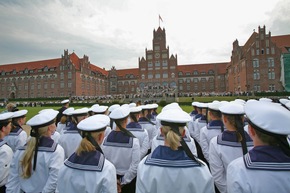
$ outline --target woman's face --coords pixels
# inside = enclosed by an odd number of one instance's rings
[[[11,131],[12,125],[10,121],[7,125],[8,126],[3,126],[2,130],[5,136],[9,135],[9,134]]]

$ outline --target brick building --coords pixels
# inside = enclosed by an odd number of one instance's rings
[[[285,72],[281,72],[281,58],[290,52],[290,35],[276,36],[271,36],[270,31],[267,35],[265,26],[252,34],[244,46],[240,46],[238,40],[233,41],[233,48],[231,57],[231,61],[222,63],[192,64],[178,64],[177,55],[170,54],[169,48],[166,44],[166,36],[165,29],[159,28],[153,31],[152,49],[145,49],[145,56],[139,58],[138,68],[124,69],[118,69],[114,66],[108,71],[90,63],[88,56],[84,55],[83,58],[78,57],[74,52],[70,54],[65,50],[61,58],[13,64],[0,65],[0,98],[25,98],[48,97],[90,96],[113,95],[118,95],[120,94],[144,96],[162,96],[166,94],[184,96],[184,94],[201,93],[249,92],[250,91],[283,91],[284,87],[280,79]],[[285,59],[282,66],[290,66]]]

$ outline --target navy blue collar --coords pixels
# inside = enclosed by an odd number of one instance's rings
[[[71,130],[69,131],[74,130],[78,130],[76,124],[75,124],[71,122],[71,123],[72,124],[68,125],[67,130]]]
[[[200,120],[206,120],[206,116],[204,115],[202,115]]]
[[[0,147],[4,145],[5,144],[7,144],[5,143],[7,142],[2,139],[0,139]]]
[[[54,140],[53,139],[49,137],[43,137],[45,136],[41,137],[40,136],[39,143],[39,147],[52,147],[53,143],[54,145]]]
[[[142,126],[137,122],[131,122],[125,127],[129,129],[131,128],[138,129],[142,129]]]
[[[149,120],[144,117],[140,117],[138,121],[139,122],[149,122],[147,121]]]
[[[195,119],[199,119],[198,118],[202,117],[202,114],[196,114],[195,117]]]
[[[214,120],[209,122],[209,126],[222,126],[223,124],[224,123],[220,120]]]
[[[74,153],[63,163],[67,166],[74,169],[90,171],[96,171],[101,172],[103,168],[105,160],[104,156],[101,152],[97,151],[93,151],[91,152],[82,152],[80,156],[79,156],[75,153]]]
[[[222,135],[222,139],[223,141],[238,142],[237,135],[236,136],[236,131],[231,131],[227,130],[223,132]],[[247,132],[243,132],[245,133],[246,142],[252,142],[252,140]]]
[[[184,150],[181,147],[177,150],[173,150],[169,147],[160,145],[150,154],[146,157],[145,164],[148,165],[152,165],[162,167],[175,167],[180,168],[193,167],[197,167],[201,166],[195,161],[188,157]]]
[[[194,110],[189,114],[192,116],[196,115],[198,113],[196,112],[198,111]]]
[[[280,147],[270,146],[257,146],[252,149],[246,154],[245,153],[244,160],[245,166],[249,169],[263,170],[282,171],[290,171],[290,157],[284,154],[284,153]]]
[[[22,127],[18,126],[14,129],[10,131],[12,132],[9,133],[9,135],[17,136],[23,131]]]
[[[129,143],[129,139],[132,137],[130,137],[124,133],[120,131],[118,131],[112,130],[108,136],[106,141],[109,142],[124,143]]]

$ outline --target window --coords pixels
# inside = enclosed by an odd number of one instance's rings
[[[255,54],[255,52],[253,48],[252,47],[251,52],[252,56],[256,55]]]
[[[183,86],[181,84],[179,87],[180,92],[181,91],[183,90]]]
[[[271,49],[271,54],[275,54],[275,48],[273,46]]]
[[[54,83],[51,83],[51,89],[54,89]]]
[[[259,55],[259,49],[256,49],[256,55]]]
[[[159,74],[155,74],[155,78],[159,78],[158,79],[160,78],[160,74],[158,73]]]
[[[258,85],[254,85],[254,91],[260,91],[260,86]]]
[[[193,73],[193,75],[198,75],[198,71],[196,69]]]
[[[181,85],[183,82],[183,81],[184,80],[180,79],[178,80]]]
[[[151,60],[152,58],[152,54],[148,54],[147,57],[147,59]]]
[[[256,47],[259,48],[259,41],[256,41]]]
[[[198,83],[198,78],[194,78],[193,81],[194,83]]]
[[[268,56],[270,52],[269,48],[266,48],[266,53]]]
[[[214,72],[213,70],[209,70],[208,73],[209,74],[211,75],[215,73]]]
[[[44,83],[44,89],[47,89],[47,85],[48,87],[47,83]]]
[[[255,80],[259,80],[260,78],[259,70],[254,70],[253,79]]]
[[[37,83],[37,88],[40,89],[41,89],[41,84],[39,83]]]
[[[182,76],[183,74],[180,70],[178,73],[179,76]]]
[[[204,72],[199,73],[202,75],[205,75],[207,73],[203,71]]]
[[[143,73],[141,76],[142,79],[145,79],[145,75]]]
[[[160,67],[160,62],[159,61],[155,61],[155,67]]]
[[[71,88],[72,87],[72,83],[70,82],[68,82],[68,88]]]
[[[268,71],[268,79],[271,79],[269,80],[274,79],[275,79],[275,72],[274,71],[270,71],[269,73]]]
[[[163,60],[162,62],[162,66],[165,67],[169,66],[168,65],[167,60]]]
[[[187,83],[190,83],[191,81],[188,77],[186,80]]]
[[[185,72],[187,73],[184,75],[189,76],[191,75],[190,72]]]
[[[201,82],[206,82],[206,78],[201,78]]]
[[[274,59],[273,58],[269,58],[267,59],[268,65],[269,68],[274,67]]]
[[[153,74],[152,73],[148,73],[148,79],[152,79],[153,78]]]
[[[258,68],[259,66],[259,60],[258,59],[254,59],[253,62],[253,68]]]
[[[62,81],[60,84],[60,88],[64,88],[64,83]]]
[[[264,52],[264,49],[261,49],[261,53],[263,56]]]
[[[68,79],[71,79],[72,77],[72,73],[70,72],[68,72]]]
[[[168,73],[163,73],[163,78],[168,78]]]
[[[30,89],[33,90],[34,90],[34,83],[31,83]]]
[[[274,84],[270,84],[269,87],[269,91],[275,91],[275,85]]]
[[[266,40],[266,47],[269,47],[269,40]]]
[[[62,71],[60,74],[60,79],[63,80],[64,78],[64,73]]]
[[[152,62],[148,62],[148,67],[153,67],[153,66]]]
[[[162,58],[165,59],[167,58],[167,54],[165,52],[163,55],[162,53]]]

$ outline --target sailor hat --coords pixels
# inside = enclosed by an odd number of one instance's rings
[[[171,109],[163,111],[161,113],[157,115],[156,119],[160,120],[161,122],[176,123],[186,123],[190,121],[191,119],[190,115],[182,110],[178,109]]]
[[[171,109],[175,109],[182,110],[178,103],[174,102],[172,103],[171,103],[163,107],[161,112],[166,111]]]
[[[6,113],[1,113],[0,116],[0,122],[6,122],[10,120],[8,119],[11,119],[14,114],[14,112],[4,112]]]
[[[228,104],[222,105],[219,109],[223,114],[236,115],[243,115],[244,113],[244,106],[242,104],[235,102],[229,102]]]
[[[81,121],[77,124],[77,128],[80,130],[85,131],[101,131],[105,130],[107,126],[110,122],[110,118],[107,115],[99,114],[98,115],[94,115],[87,118]]]
[[[38,112],[39,114],[44,112],[53,110],[55,109],[50,109],[52,108],[48,109],[43,109]]]
[[[28,111],[26,110],[18,110],[20,111],[15,111],[13,116],[12,117],[12,118],[16,118],[21,117],[27,114]]]
[[[290,100],[282,98],[283,99],[279,99],[279,102],[284,105],[289,102],[290,102]]]
[[[136,107],[136,103],[130,103],[129,105],[130,109],[132,107]]]
[[[289,111],[290,109],[290,102],[286,103],[285,105],[288,109]]]
[[[71,107],[67,108],[67,109],[63,111],[63,114],[68,116],[72,114],[71,113],[75,110],[74,107]]]
[[[245,108],[245,113],[250,122],[252,123],[261,129],[271,133],[283,135],[290,135],[290,131],[289,127],[290,123],[290,113],[287,109],[280,105],[276,105],[273,103],[268,103],[266,106],[264,102],[255,101],[257,102],[246,103]]]
[[[268,98],[260,98],[259,101],[268,102],[272,102],[272,99]]]
[[[115,109],[110,113],[109,117],[114,120],[122,119],[128,116],[130,112],[130,110],[129,106],[122,106],[120,107]]]
[[[213,102],[208,104],[208,108],[209,110],[220,111],[219,108],[222,104],[221,102]]]
[[[208,104],[206,103],[199,102],[197,106],[198,107],[204,109],[208,108]]]
[[[68,99],[61,101],[61,104],[65,104],[70,102],[69,99]]]
[[[142,111],[142,108],[139,106],[135,106],[137,107],[131,107],[130,109],[130,113],[137,113]]]
[[[108,106],[94,106],[96,107],[92,107],[91,110],[96,113],[104,113],[108,108]]]
[[[152,105],[153,109],[154,109],[158,108],[158,104],[154,103]]]
[[[89,110],[89,109],[85,107],[83,108],[77,109],[71,112],[71,115],[80,116],[84,116],[88,114]]]
[[[153,104],[147,104],[143,106],[142,109],[146,109],[144,110],[148,109],[149,110],[155,108],[151,105]]]
[[[25,123],[33,128],[38,128],[50,125],[54,123],[56,117],[59,112],[55,110],[51,109],[49,110],[43,111],[43,112],[36,115],[29,120]]]
[[[110,112],[111,112],[115,109],[121,106],[118,104],[114,104],[112,105],[108,108],[109,113]]]

